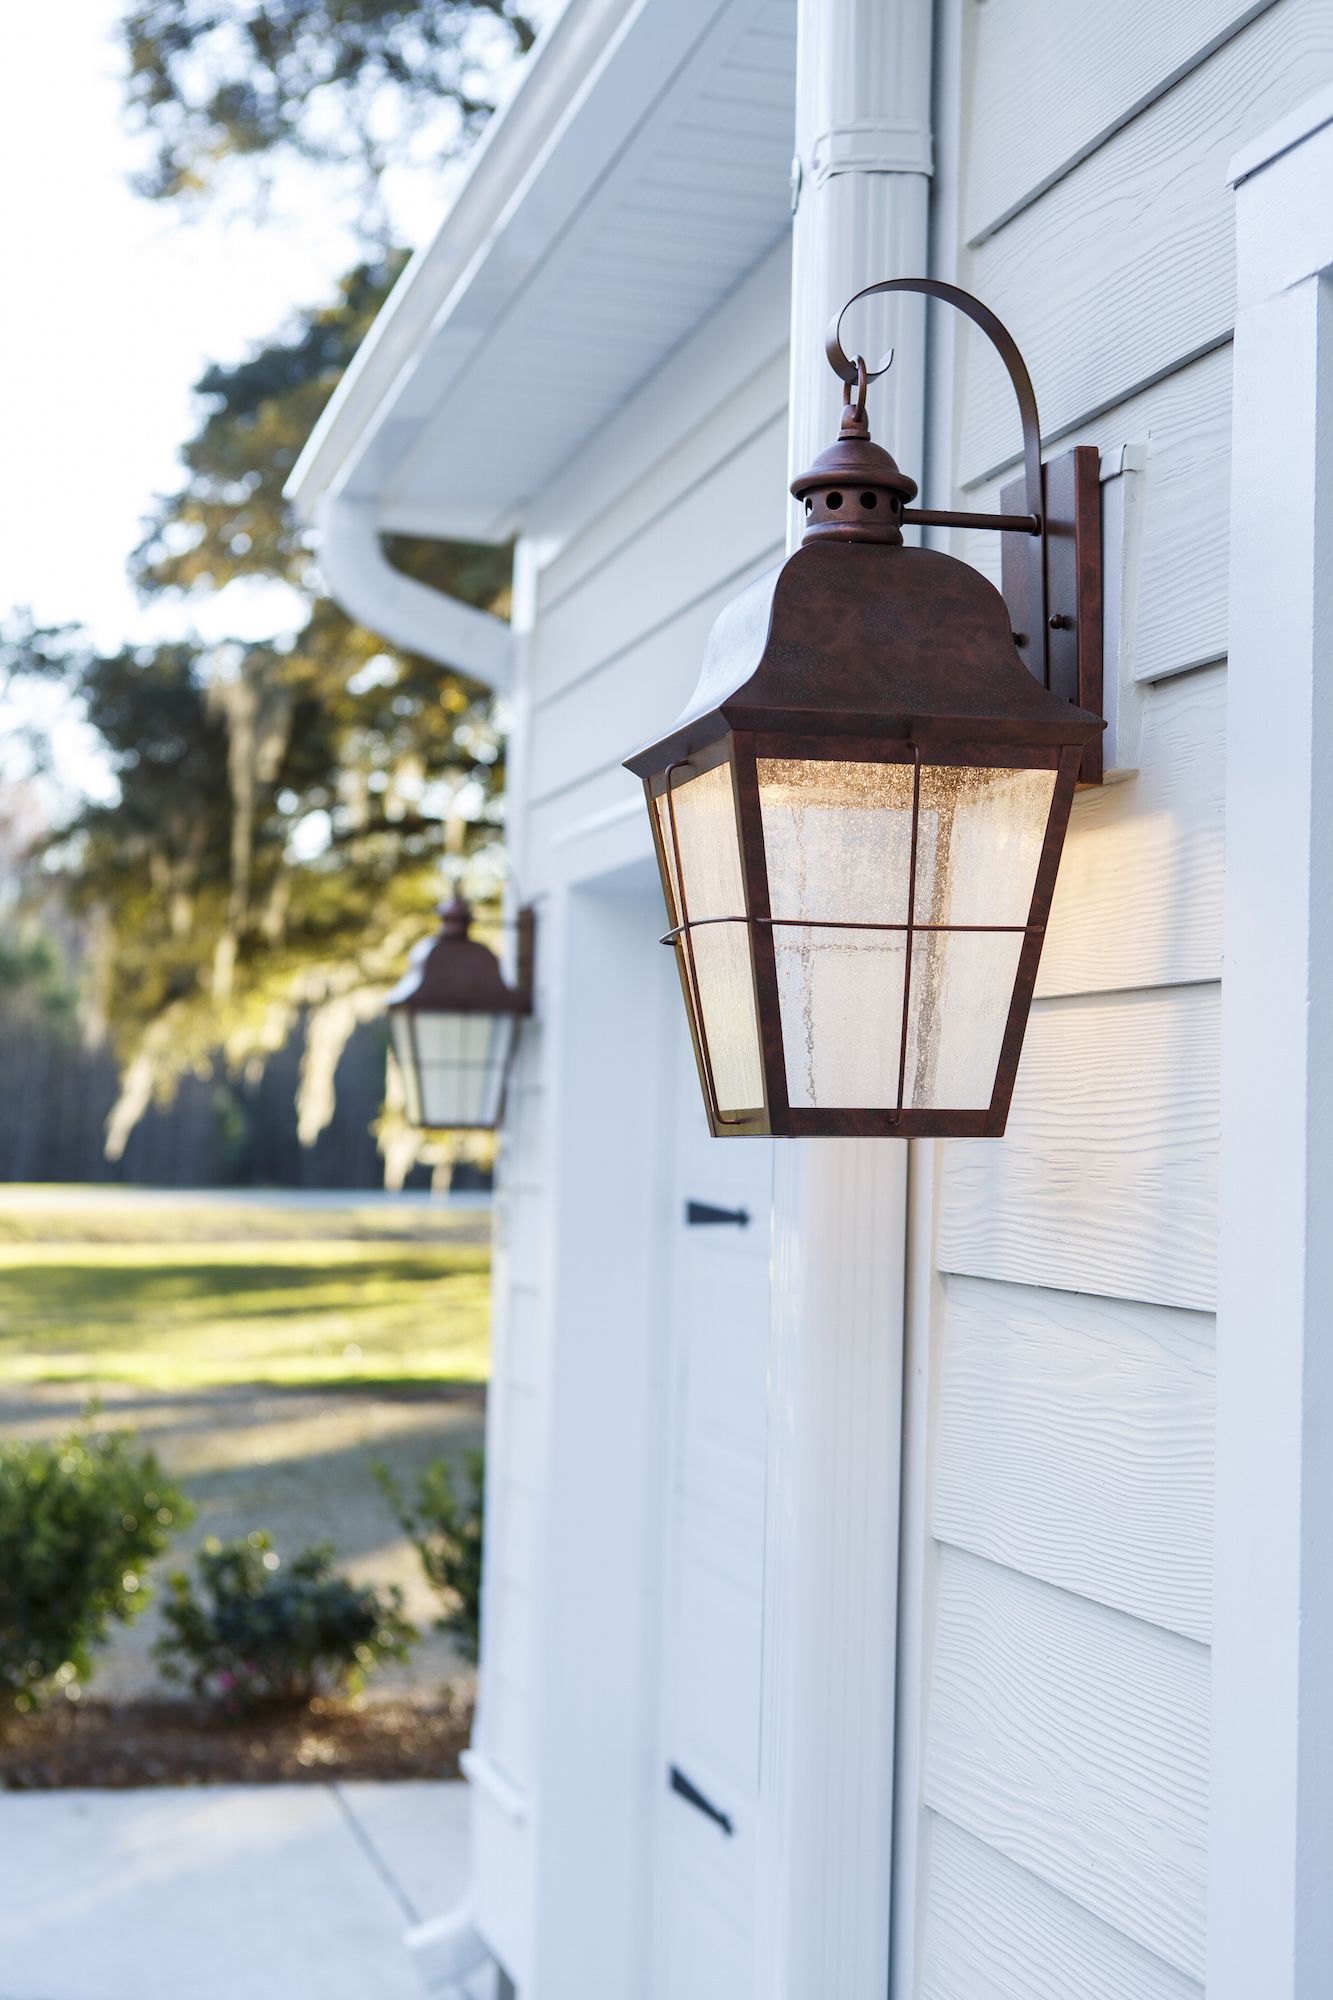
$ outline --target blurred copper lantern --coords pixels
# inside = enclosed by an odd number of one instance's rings
[[[507,985],[495,954],[470,934],[472,911],[462,896],[439,907],[441,930],[414,949],[407,972],[388,998],[392,1047],[403,1079],[407,1120],[414,1126],[436,1129],[494,1129],[501,1120],[507,1076],[521,1019],[532,1012],[533,912],[525,909],[519,916],[518,984]]]
[[[715,1135],[998,1135],[1004,1131],[1065,831],[1081,766],[1099,773],[1101,717],[1047,683],[1072,661],[1078,693],[1100,692],[1100,584],[1096,453],[1074,453],[1043,469],[1030,384],[1013,343],[980,303],[932,281],[905,280],[870,289],[926,290],[963,307],[995,340],[1014,378],[1025,423],[1028,512],[1007,517],[912,513],[915,485],[869,437],[863,401],[869,371],[843,357],[835,321],[829,357],[860,394],[845,405],[839,439],[792,487],[808,522],[800,549],[731,603],[713,626],[696,695],[668,735],[627,762],[645,784],[668,914],[711,1129]],[[1030,629],[1016,637],[1005,597],[975,569],[936,550],[903,546],[902,524],[912,520],[994,526],[1018,547],[1012,592]],[[1062,536],[1068,560],[1048,560],[1057,522],[1043,475],[1058,474]],[[1046,632],[1065,634],[1053,663]]]

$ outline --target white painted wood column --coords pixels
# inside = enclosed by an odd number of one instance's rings
[[[762,2000],[800,2000],[835,1992],[841,2000],[884,2000],[888,1982],[902,1350],[906,1227],[906,1146],[895,1141],[782,1141],[777,1149],[774,1282],[770,1356],[756,1991]],[[823,356],[824,325],[856,289],[885,276],[923,274],[927,262],[931,8],[922,0],[800,0],[790,448],[793,473],[835,437],[841,391]],[[898,355],[890,374],[871,393],[872,432],[910,469],[920,468],[923,428],[924,313],[914,300],[897,314],[849,321],[847,336],[877,361],[886,323],[898,330]]]
[[[1207,1994],[1216,2000],[1325,2000],[1333,1990],[1333,292],[1333,90],[1328,90],[1234,162],[1238,240],[1227,788],[1217,1420],[1216,1603]]]

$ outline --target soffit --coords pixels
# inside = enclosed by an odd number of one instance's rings
[[[514,529],[525,504],[715,308],[790,226],[789,176],[794,122],[795,0],[640,0],[585,69],[576,98],[547,114],[549,134],[472,258],[430,318],[429,287],[450,277],[449,232],[503,153],[481,158],[475,179],[382,314],[371,341],[391,355],[395,320],[420,327],[404,343],[396,376],[377,385],[368,366],[313,439],[291,486],[306,515],[330,487],[373,501],[385,529],[499,540]],[[550,85],[539,66],[560,54],[555,43],[535,64],[505,118],[521,120],[525,94]]]

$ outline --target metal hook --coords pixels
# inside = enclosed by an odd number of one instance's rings
[[[894,360],[896,349],[890,346],[875,369],[869,369],[862,356],[858,354],[854,362],[849,361],[841,347],[840,337],[842,320],[846,312],[865,294],[859,293],[846,303],[829,329],[826,341],[826,352],[834,371],[848,387],[860,387],[859,407],[863,412],[865,388],[868,383],[877,380],[887,372]]]
[[[1008,372],[1018,403],[1022,428],[1026,499],[1029,514],[1040,523],[1043,511],[1040,434],[1036,402],[1027,368],[1011,334],[983,302],[960,288],[939,280],[907,278],[882,281],[866,287],[849,299],[829,325],[824,349],[834,374],[847,385],[857,383],[859,362],[850,361],[841,345],[841,325],[847,311],[863,297],[906,292],[940,300],[962,312],[981,328],[998,352]],[[892,361],[892,350],[879,369],[868,372],[867,380],[876,380]]]

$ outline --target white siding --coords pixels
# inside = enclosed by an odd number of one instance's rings
[[[1211,1626],[1213,1326],[1212,1315],[976,1279],[949,1279],[939,1362],[939,1408],[932,1524],[936,1539],[1205,1643]]]
[[[958,276],[1010,325],[1031,367],[1048,443],[1137,447],[1147,481],[1132,667],[1143,693],[1138,775],[1078,798],[1007,1137],[1000,1145],[956,1141],[936,1148],[933,1278],[914,1338],[925,1360],[916,1491],[920,1669],[906,1825],[917,1860],[896,1907],[914,1912],[914,1991],[924,2000],[1200,2000],[1204,1960],[1213,1510],[1214,1347],[1226,604],[1234,271],[1226,161],[1238,145],[1333,75],[1333,10],[1325,0],[1074,8],[1049,0],[966,0]],[[968,331],[956,370],[954,487],[964,505],[993,506],[1018,448],[1008,384]],[[995,576],[995,542],[971,534],[955,548]]]
[[[694,689],[709,627],[730,596],[781,555],[785,527],[786,357],[781,350],[734,389],[722,406],[686,416],[682,440],[655,464],[637,469],[635,478],[542,572],[532,664],[529,850],[535,870],[560,867],[553,853],[585,819],[636,801],[640,786],[620,766],[630,750],[664,731]]]
[[[969,256],[964,281],[996,310],[1020,343],[1033,376],[1045,431],[1059,435],[1130,396],[1231,335],[1235,299],[1233,202],[1225,181],[1230,154],[1326,81],[1333,70],[1333,13],[1325,0],[1280,0]],[[983,478],[1017,453],[1017,429],[1009,384],[978,341],[967,340],[959,467],[966,482]],[[1091,15],[1071,9],[1062,63],[1070,77],[1079,74],[1078,25]],[[1016,20],[1023,7],[1010,0],[1004,10]]]

